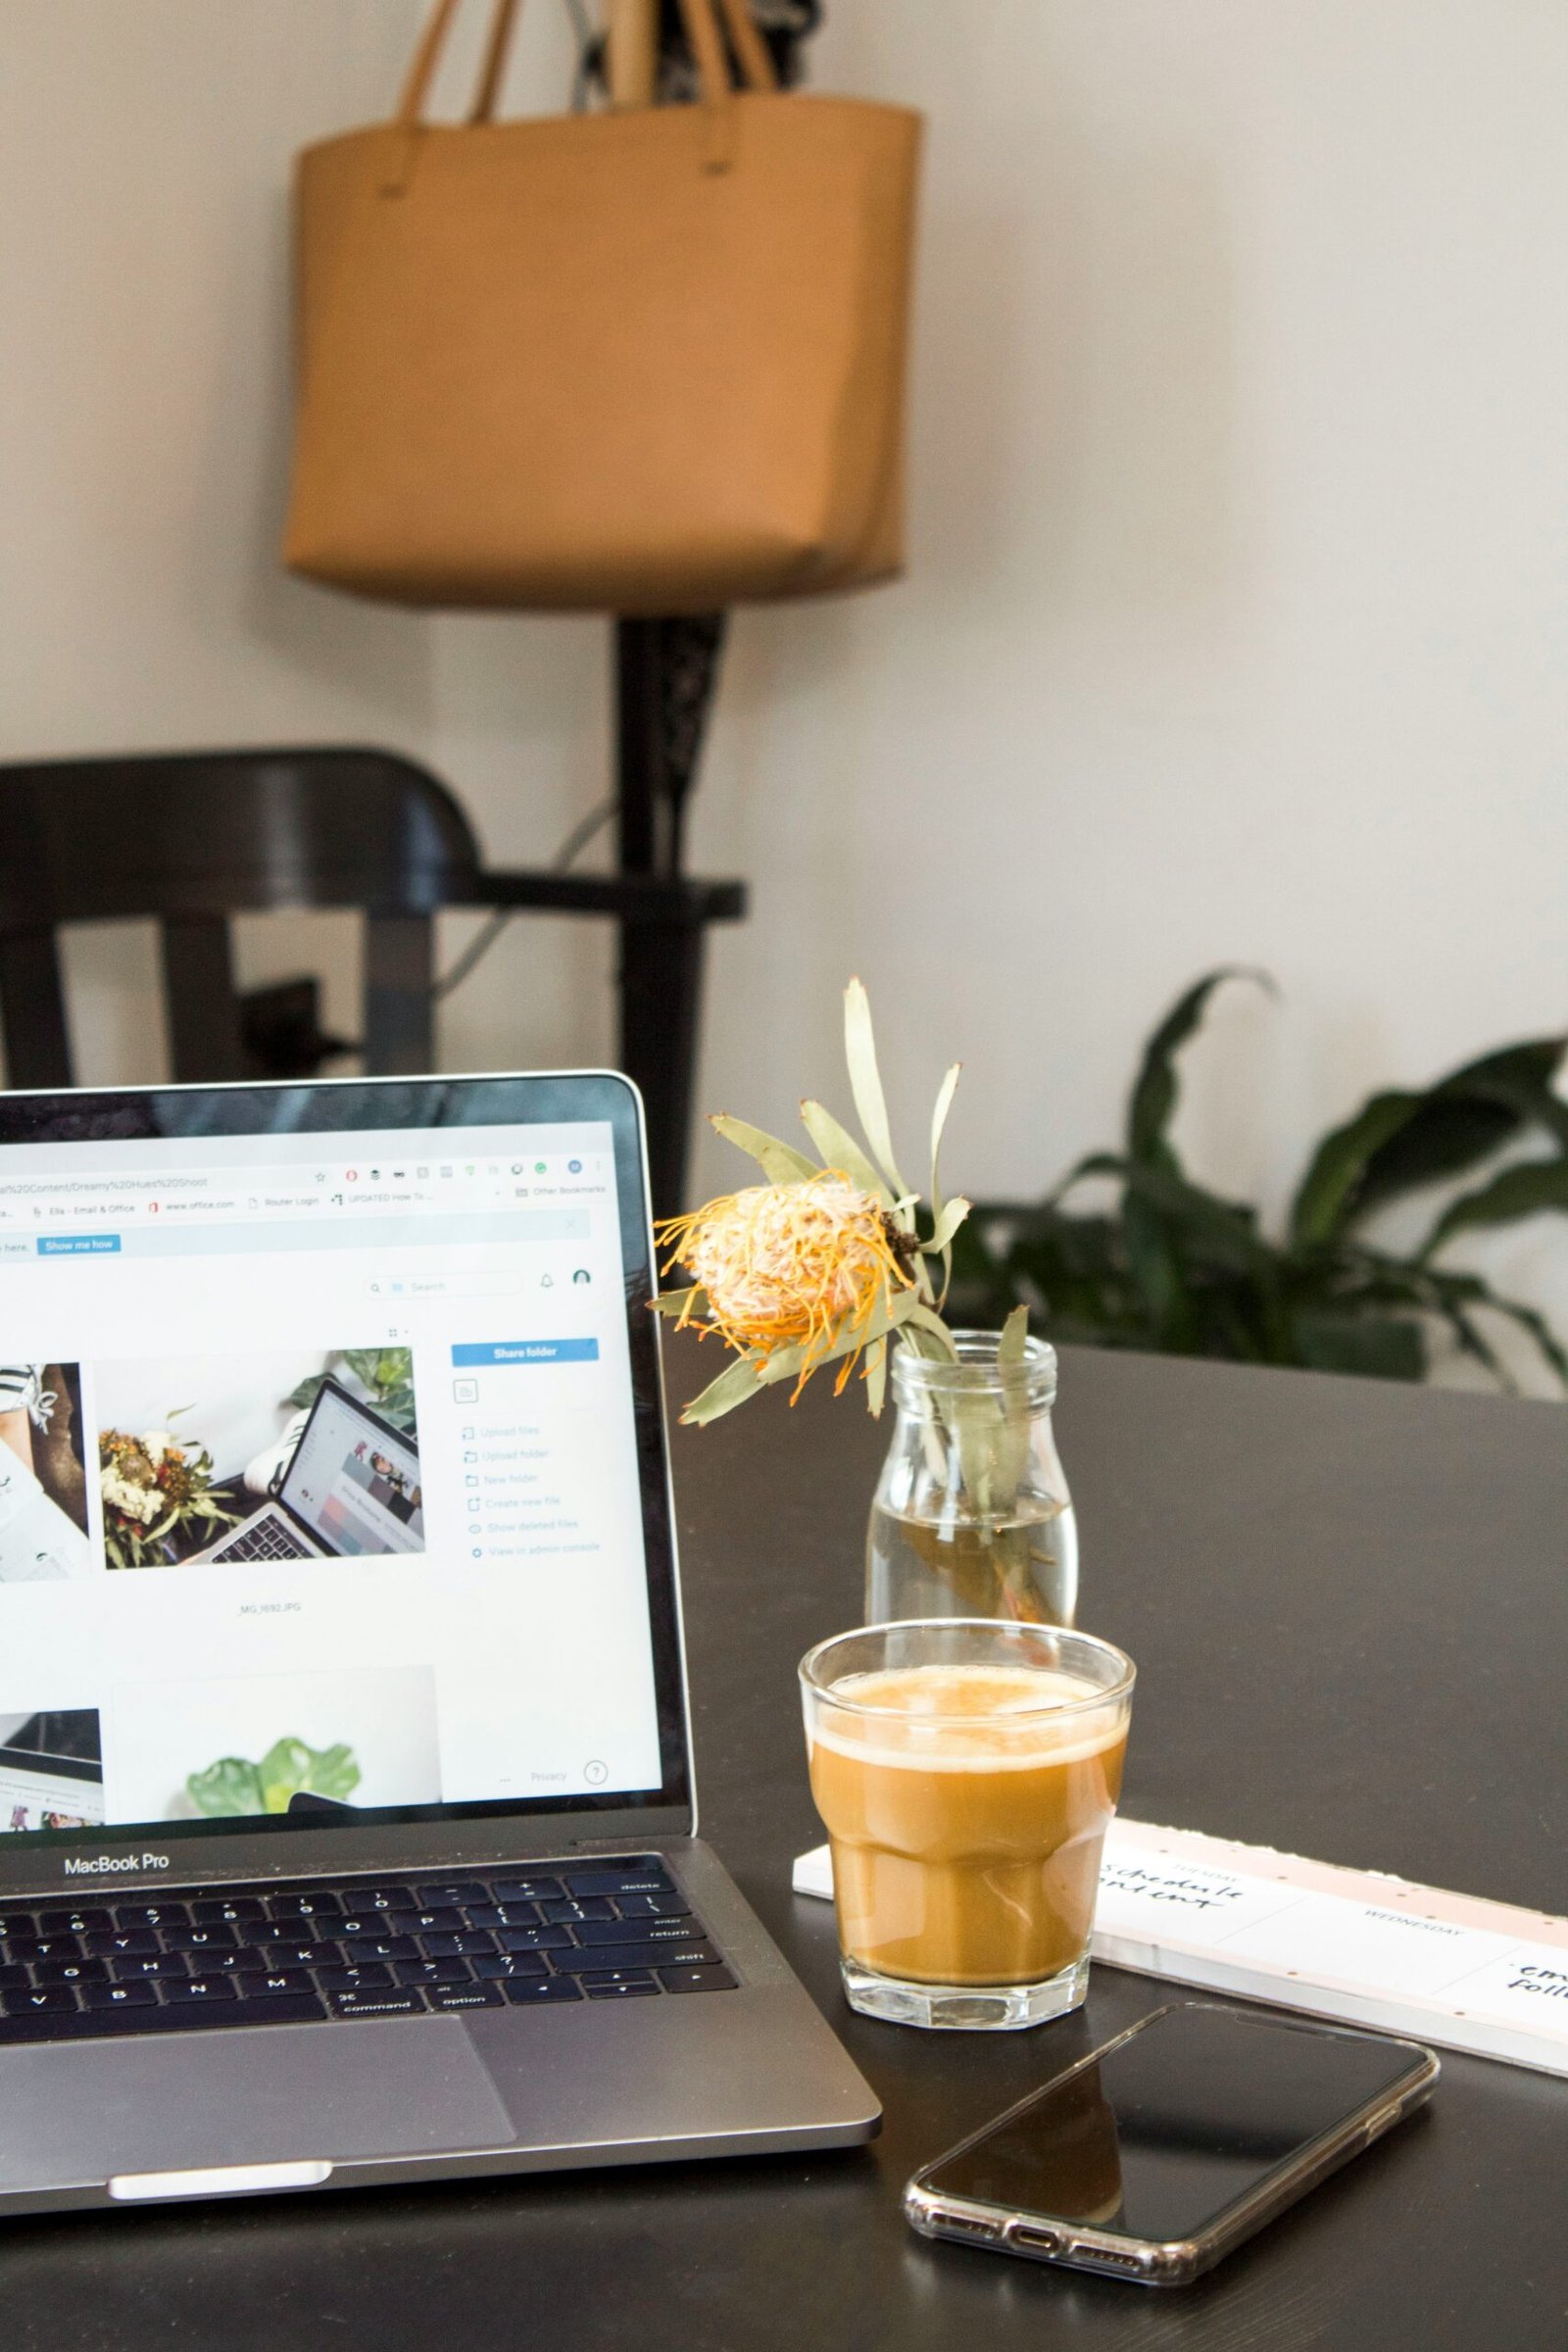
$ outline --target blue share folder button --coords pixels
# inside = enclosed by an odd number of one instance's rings
[[[40,1235],[36,1240],[37,1253],[46,1256],[67,1255],[92,1255],[121,1253],[122,1240],[118,1234]]]
[[[599,1359],[599,1344],[596,1337],[454,1345],[451,1360],[456,1367],[491,1367],[528,1364],[593,1361]]]

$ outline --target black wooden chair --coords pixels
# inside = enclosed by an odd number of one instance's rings
[[[693,1099],[706,926],[745,913],[745,885],[625,868],[612,874],[486,870],[467,820],[448,789],[424,767],[388,752],[367,749],[260,749],[0,764],[0,1016],[12,1088],[56,1088],[74,1083],[56,931],[61,924],[150,917],[159,921],[172,1075],[180,1083],[306,1073],[334,1042],[311,1038],[310,997],[289,1032],[286,991],[241,998],[233,978],[227,918],[238,913],[308,908],[363,909],[366,919],[363,1064],[370,1074],[422,1073],[433,1063],[433,913],[447,907],[540,911],[613,919],[621,926],[620,1062],[647,1099],[653,1198],[662,1213],[681,1207]]]

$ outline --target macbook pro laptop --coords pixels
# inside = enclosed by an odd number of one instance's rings
[[[80,1478],[56,1454],[50,1474],[86,1556],[76,1574],[7,1581],[8,1525],[0,1531],[0,2206],[62,2208],[850,2144],[876,2131],[878,2104],[696,1829],[640,1107],[624,1078],[591,1073],[0,1096],[0,1286],[9,1353],[56,1368],[72,1388]],[[298,1547],[235,1559],[219,1468],[275,1445],[307,1396],[312,1416],[266,1507]]]
[[[424,1545],[418,1453],[410,1439],[329,1376],[324,1377],[269,1501],[248,1515],[197,1558],[224,1562],[423,1551]]]

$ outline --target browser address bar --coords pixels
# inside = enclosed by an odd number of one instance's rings
[[[219,1179],[215,1172],[183,1172],[173,1170],[113,1176],[46,1177],[5,1182],[0,1198],[63,1197],[68,1198],[111,1198],[118,1201],[127,1196],[169,1194],[211,1190]],[[230,1187],[237,1181],[232,1171],[222,1171],[222,1181]]]

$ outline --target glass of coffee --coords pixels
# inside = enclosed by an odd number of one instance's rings
[[[874,2017],[930,2027],[989,2030],[1028,2027],[1075,2008],[1083,2000],[1102,1841],[1118,1797],[1136,1669],[1108,1642],[1065,1629],[988,1619],[935,1619],[892,1623],[842,1635],[813,1647],[800,1665],[812,1792],[831,1842],[843,1979],[850,2005]]]

